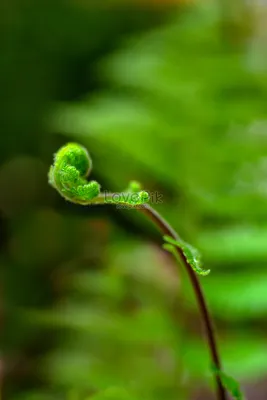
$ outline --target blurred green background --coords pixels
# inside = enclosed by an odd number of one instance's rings
[[[121,191],[131,179],[141,180],[145,189],[162,193],[163,203],[154,205],[173,225],[184,239],[201,249],[205,267],[213,270],[209,276],[201,279],[217,329],[219,346],[225,370],[239,380],[249,400],[267,399],[267,53],[266,2],[253,0],[192,2],[89,0],[14,0],[1,5],[0,119],[1,123],[0,152],[0,241],[1,300],[0,382],[3,400],[206,400],[215,398],[209,358],[194,297],[184,272],[177,269],[171,257],[161,249],[162,238],[150,223],[134,211],[103,207],[83,207],[65,202],[47,183],[47,173],[55,152],[68,141],[76,141],[88,147],[94,162],[92,177],[101,183],[103,190]]]

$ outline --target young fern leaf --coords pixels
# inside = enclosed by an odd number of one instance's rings
[[[179,256],[176,248],[180,249],[188,262],[194,271],[200,275],[205,276],[209,274],[211,270],[205,270],[201,268],[201,265],[200,254],[197,249],[194,248],[194,247],[180,239],[179,241],[174,239],[169,236],[165,235],[164,238],[165,242],[168,242],[163,245],[163,248],[173,254],[176,259],[180,262]]]
[[[92,167],[92,162],[88,152],[84,147],[74,143],[69,143],[57,152],[54,157],[54,165],[50,167],[49,176],[49,183],[66,199],[75,203],[86,204],[99,195],[100,191],[100,185],[95,181],[88,182],[86,179],[90,172]]]
[[[74,143],[70,143],[60,148],[54,157],[54,163],[50,168],[48,176],[50,185],[54,187],[65,199],[75,203],[86,205],[103,203],[127,205],[132,207],[144,204],[148,202],[150,197],[147,192],[140,190],[141,186],[138,182],[131,182],[126,192],[113,194],[101,194],[99,182],[86,180],[91,171],[92,167],[92,162],[88,151],[81,145]]]
[[[224,386],[229,392],[232,396],[234,400],[245,400],[245,398],[240,388],[240,386],[238,382],[233,378],[230,376],[219,370],[215,367],[212,368],[212,369],[215,374],[220,377],[221,380]]]
[[[142,186],[140,182],[133,180],[134,181],[130,181],[126,190],[126,192],[135,193],[137,193],[141,191],[142,190]]]
[[[113,204],[116,205],[118,204],[123,205],[127,205],[131,207],[142,205],[148,202],[150,198],[148,193],[145,191],[136,192],[132,192],[127,189],[127,191],[121,193],[117,193],[109,196],[106,196],[105,203]]]

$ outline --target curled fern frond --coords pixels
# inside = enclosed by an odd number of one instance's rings
[[[49,172],[49,183],[65,198],[76,203],[86,204],[98,196],[100,192],[100,185],[95,181],[88,182],[86,179],[90,172],[92,167],[92,162],[88,152],[84,147],[74,143],[69,143],[63,147],[55,154],[54,163]]]
[[[169,236],[164,236],[164,239],[166,243],[163,245],[164,249],[168,251],[174,255],[179,261],[179,257],[177,253],[177,248],[181,250],[188,263],[189,263],[193,270],[200,275],[205,276],[209,274],[211,270],[206,270],[202,269],[201,265],[200,254],[197,249],[194,248],[194,247],[180,239],[179,241],[174,239]]]
[[[83,146],[75,143],[68,143],[57,151],[54,157],[54,163],[50,168],[48,176],[50,185],[54,187],[64,198],[75,203],[86,205],[91,204],[105,203],[114,204],[127,205],[132,207],[144,204],[149,201],[149,194],[146,192],[141,190],[141,185],[135,181],[130,182],[129,186],[126,192],[109,194],[111,193],[100,194],[100,184],[95,181],[86,181],[92,169],[92,161],[88,152]]]

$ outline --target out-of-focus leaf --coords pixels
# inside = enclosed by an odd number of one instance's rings
[[[231,376],[235,376],[241,383],[249,380],[252,382],[265,377],[267,365],[265,354],[267,350],[267,345],[264,337],[259,335],[252,331],[242,332],[240,330],[234,335],[227,335],[227,340],[219,340],[219,349],[223,359],[223,364],[224,368]],[[184,339],[183,346],[180,353],[180,357],[184,362],[192,379],[202,380],[210,377],[210,362],[208,350],[202,340],[197,340],[191,336]]]
[[[243,271],[241,275],[237,277],[229,272],[226,273],[221,276],[216,276],[215,274],[211,277],[209,282],[204,282],[204,289],[212,308],[213,314],[224,320],[239,321],[243,321],[255,318],[265,318],[267,310],[267,277],[265,272],[259,270],[258,272]],[[227,309],[227,313],[223,312]]]
[[[138,400],[138,398],[137,397],[130,394],[129,393],[128,391],[122,388],[114,387],[110,388],[109,388],[99,393],[94,395],[95,396],[90,397],[90,399],[95,400]]]
[[[198,245],[205,254],[206,258],[211,262],[220,262],[223,267],[231,267],[234,263],[239,264],[256,262],[267,263],[267,248],[266,244],[267,240],[267,226],[263,225],[264,226],[228,226],[227,228],[218,230],[207,230],[199,234]]]
[[[215,368],[212,368],[212,370],[216,375],[220,376],[221,379],[224,386],[229,392],[233,397],[234,400],[245,400],[245,398],[240,388],[240,384],[232,377],[221,371]]]

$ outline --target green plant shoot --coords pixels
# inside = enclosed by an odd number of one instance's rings
[[[180,239],[179,241],[174,239],[169,236],[165,235],[164,238],[165,242],[166,242],[163,246],[163,248],[173,254],[176,259],[180,262],[179,256],[177,252],[177,248],[181,250],[188,263],[189,263],[193,270],[200,275],[205,276],[209,274],[211,270],[205,270],[201,268],[201,265],[200,254],[197,249],[194,248],[194,247]]]

